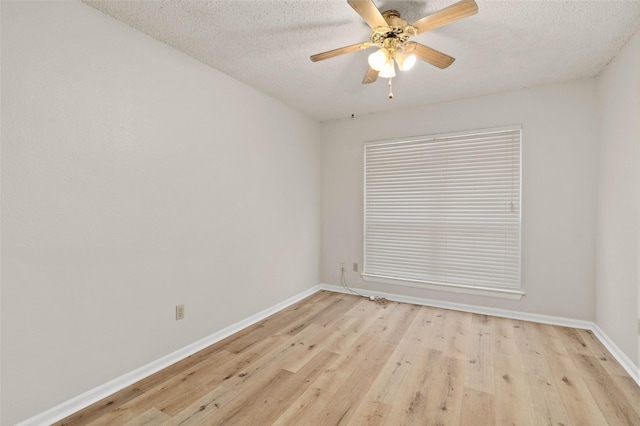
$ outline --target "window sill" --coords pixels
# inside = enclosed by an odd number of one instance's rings
[[[451,284],[436,283],[408,280],[386,277],[383,276],[369,275],[363,272],[362,277],[364,281],[405,286],[417,288],[458,293],[476,295],[515,300],[519,300],[526,294],[520,290],[470,286]]]

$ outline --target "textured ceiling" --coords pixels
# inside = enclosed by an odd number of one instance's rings
[[[374,84],[362,85],[361,80],[367,68],[367,56],[373,48],[315,63],[309,60],[309,55],[369,40],[369,28],[345,0],[124,0],[83,0],[89,5],[279,100],[317,120],[341,118],[392,109],[398,109],[597,75],[640,26],[640,1],[476,0],[479,10],[478,14],[411,38],[457,58],[449,68],[442,70],[420,61],[411,71],[401,72],[393,79],[394,99],[387,99],[387,79],[379,79]],[[397,1],[373,0],[380,10],[397,9],[409,23],[456,2],[456,0]]]

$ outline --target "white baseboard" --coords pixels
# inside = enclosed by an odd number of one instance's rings
[[[594,323],[592,330],[596,336],[607,349],[616,359],[640,387],[640,367],[636,366],[627,356],[610,338],[598,325]]]
[[[350,294],[353,294],[346,289],[337,285],[319,284],[290,298],[193,343],[148,364],[97,387],[17,424],[16,426],[37,426],[54,423],[106,397],[223,339],[321,290]],[[507,318],[568,327],[591,330],[640,387],[640,369],[617,346],[597,324],[586,321],[486,307],[379,292],[362,289],[353,289],[365,297],[376,296],[383,297],[395,301]]]
[[[600,341],[640,387],[640,367],[636,366],[620,349],[598,325],[593,322],[573,319],[494,308],[450,302],[439,300],[420,298],[389,293],[372,291],[358,288],[353,288],[356,292],[365,297],[373,296],[384,297],[389,300],[414,304],[494,316],[560,326],[589,330],[593,332]],[[319,284],[320,289],[342,293],[353,294],[343,287],[326,284]]]
[[[530,313],[473,305],[445,301],[432,299],[421,298],[389,293],[372,291],[354,288],[356,292],[368,297],[373,296],[384,297],[389,300],[427,306],[493,316],[521,320],[554,325],[557,325],[582,329],[592,329],[593,322]],[[320,288],[325,290],[350,294],[348,290],[340,286],[324,284],[320,284]]]
[[[112,394],[201,350],[297,302],[322,289],[317,285],[232,325],[173,352],[161,358],[99,386],[19,423],[15,426],[34,426],[49,425],[107,397]]]

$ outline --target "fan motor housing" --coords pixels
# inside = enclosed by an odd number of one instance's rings
[[[400,13],[395,10],[389,10],[382,13],[383,17],[388,24],[388,26],[382,26],[372,29],[371,36],[371,42],[380,47],[385,46],[385,40],[390,39],[397,39],[396,43],[401,44],[407,42],[410,37],[417,35],[418,32],[416,28],[407,24],[406,20],[402,19]]]

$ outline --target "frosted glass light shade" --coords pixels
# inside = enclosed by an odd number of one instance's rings
[[[392,78],[396,76],[395,69],[395,65],[393,59],[388,59],[390,60],[387,60],[382,69],[379,73],[379,77],[386,78]]]
[[[377,71],[381,71],[384,67],[388,59],[388,53],[386,49],[380,47],[380,49],[368,56],[368,60],[369,66],[373,69]]]
[[[410,53],[404,52],[398,52],[395,57],[397,63],[400,70],[405,71],[409,70],[415,65],[416,61],[416,56]]]

